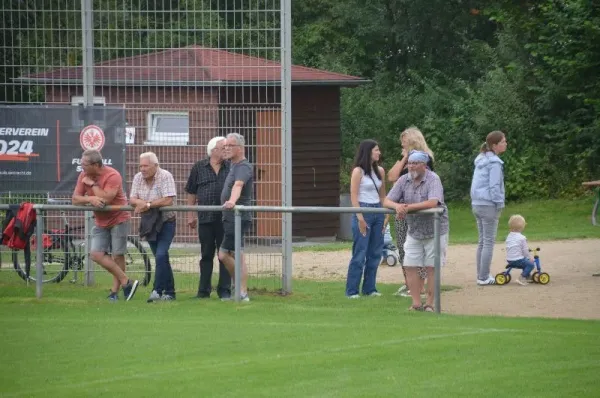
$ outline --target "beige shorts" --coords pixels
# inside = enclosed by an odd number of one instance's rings
[[[426,239],[415,239],[408,234],[404,246],[405,255],[403,267],[434,267],[435,254],[434,247],[434,238]],[[445,262],[448,243],[448,234],[440,235],[440,262],[441,266],[444,266]]]

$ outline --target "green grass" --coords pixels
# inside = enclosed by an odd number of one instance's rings
[[[343,284],[296,281],[292,296],[252,295],[253,302],[241,304],[193,300],[188,292],[179,292],[178,302],[145,304],[146,288],[130,302],[107,303],[104,289],[80,287],[66,284],[44,286],[44,300],[32,299],[34,288],[0,282],[0,342],[0,397],[30,396],[122,396],[325,397],[434,396],[453,397],[508,396],[531,397],[596,396],[600,386],[600,322],[571,320],[523,319],[455,316],[407,312],[408,300],[390,295],[397,286],[379,285],[383,298],[348,300],[342,296]]]
[[[538,241],[568,239],[600,238],[600,227],[594,227],[591,223],[591,212],[595,197],[588,196],[583,198],[571,200],[553,200],[533,201],[518,203],[508,203],[502,214],[498,229],[497,242],[503,242],[508,232],[508,219],[513,214],[521,214],[527,220],[527,226],[524,233],[530,241]],[[475,221],[470,204],[466,203],[449,203],[450,234],[449,238],[450,244],[463,244],[476,243],[478,237]],[[351,248],[351,242],[335,242],[335,243],[294,248],[294,251],[326,251],[347,250]],[[395,238],[395,230],[392,225],[391,231]]]

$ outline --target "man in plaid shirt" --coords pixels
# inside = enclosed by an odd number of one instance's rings
[[[433,312],[435,279],[434,270],[434,221],[432,215],[409,214],[409,212],[439,207],[445,209],[440,218],[441,265],[444,264],[449,232],[448,213],[444,200],[443,186],[438,175],[426,167],[430,157],[427,153],[420,151],[411,151],[408,158],[408,173],[399,178],[384,201],[384,207],[395,210],[399,219],[406,219],[408,230],[407,238],[404,245],[405,253],[404,265],[406,269],[407,282],[411,295],[413,303],[409,309]],[[420,294],[423,288],[424,280],[418,276],[418,267],[425,267],[427,271],[427,295],[426,304],[422,306]]]
[[[226,178],[230,170],[230,163],[224,160],[224,152],[225,137],[213,137],[207,145],[207,157],[195,163],[191,170],[185,189],[187,196],[187,205],[194,205],[221,206],[220,198]],[[204,212],[192,213],[188,215],[188,224],[193,230],[197,225],[199,240],[201,244],[200,278],[197,298],[209,298],[212,291],[211,283],[215,253],[219,250],[224,236],[222,217],[222,212]],[[223,263],[219,260],[219,278],[217,286],[217,295],[223,300],[229,300],[231,296],[231,277]]]
[[[130,204],[135,207],[134,212],[143,216],[153,209],[173,205],[176,197],[176,186],[172,174],[168,171],[160,168],[157,156],[151,152],[147,152],[140,155],[140,171],[134,176],[130,197]],[[176,213],[172,211],[165,211],[160,214],[162,225],[156,234],[155,239],[148,240],[148,242],[156,261],[154,285],[153,290],[148,300],[149,303],[158,300],[169,301],[175,299],[175,287],[173,273],[169,258],[169,249],[174,238],[176,226]]]

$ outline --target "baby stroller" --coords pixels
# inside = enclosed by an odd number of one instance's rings
[[[391,233],[389,224],[387,224],[384,235],[384,244],[382,254],[382,259],[381,263],[385,263],[389,266],[394,266],[398,263],[399,259],[399,254],[397,248],[393,243],[393,239]]]

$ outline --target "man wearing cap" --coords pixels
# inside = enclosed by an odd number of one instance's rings
[[[448,238],[449,225],[447,208],[444,202],[443,189],[439,176],[426,167],[430,157],[427,153],[420,151],[411,151],[408,160],[408,173],[398,179],[384,201],[384,207],[395,210],[398,219],[406,218],[408,229],[407,239],[404,245],[405,255],[404,265],[406,269],[407,284],[410,291],[413,303],[409,309],[414,310],[434,311],[434,288],[435,284],[434,273],[434,220],[431,215],[409,214],[419,210],[439,207],[443,209],[440,219],[440,251],[441,257],[440,265],[444,264]],[[428,279],[426,304],[422,306],[420,294],[423,288],[424,281],[418,276],[418,267],[426,267]]]
[[[207,143],[207,157],[199,161],[192,167],[185,189],[187,193],[187,205],[221,206],[220,196],[227,176],[230,170],[230,162],[224,160],[223,151],[226,137],[214,137]],[[211,284],[215,254],[219,249],[223,240],[224,234],[221,211],[190,213],[188,217],[188,225],[193,229],[198,228],[198,234],[201,246],[200,277],[197,297],[201,299],[209,298],[212,290]],[[223,263],[219,260],[219,278],[217,286],[217,294],[223,301],[231,298],[231,277]]]

